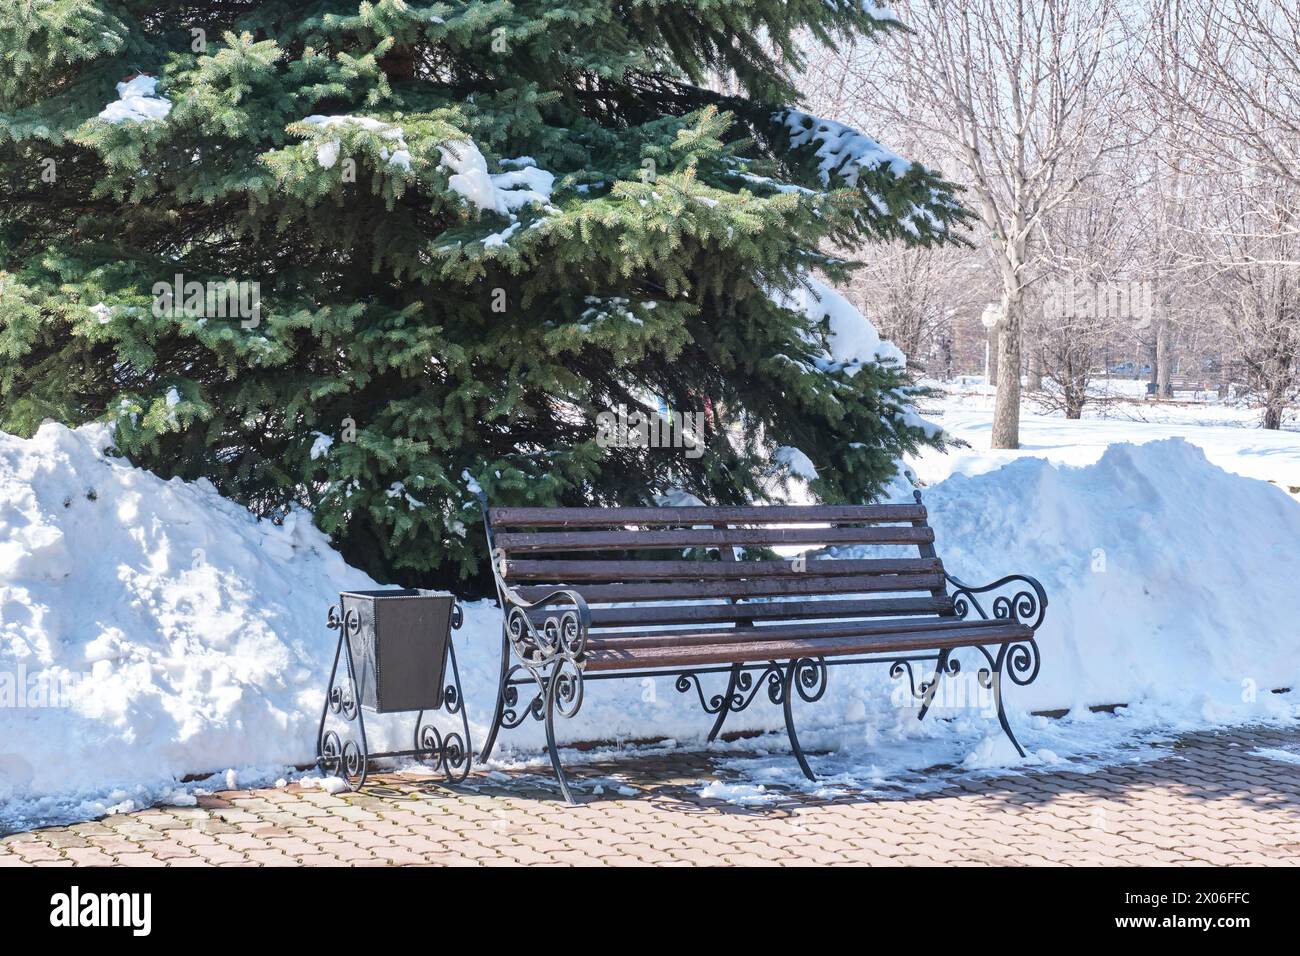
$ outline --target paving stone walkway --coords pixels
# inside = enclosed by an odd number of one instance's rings
[[[362,793],[333,795],[304,787],[223,792],[200,798],[198,807],[164,807],[0,838],[0,865],[112,864],[161,866],[246,865],[775,864],[779,865],[1102,864],[1295,864],[1300,861],[1300,756],[1300,731],[1268,728],[1187,735],[1163,747],[1153,758],[1083,772],[1064,770],[1000,776],[946,773],[951,782],[930,793],[862,794],[823,799],[792,792],[773,804],[747,807],[698,796],[704,782],[719,776],[708,753],[642,757],[577,767],[573,776],[618,781],[576,808],[561,803],[547,777],[535,772],[474,774],[458,792],[416,775],[375,776]]]

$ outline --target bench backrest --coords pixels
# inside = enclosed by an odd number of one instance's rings
[[[954,607],[946,592],[944,570],[934,548],[934,535],[918,495],[915,504],[828,506],[569,508],[491,508],[488,517],[496,574],[526,600],[536,600],[562,586],[580,592],[592,609],[592,628],[682,624],[908,616],[952,616]],[[860,559],[796,558],[737,560],[736,549],[842,546],[871,544],[873,557]]]

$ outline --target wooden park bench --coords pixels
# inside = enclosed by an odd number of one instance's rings
[[[976,588],[948,575],[934,549],[934,536],[918,491],[914,504],[834,506],[559,508],[482,507],[503,618],[502,659],[495,712],[481,758],[489,756],[501,729],[517,727],[530,717],[544,722],[551,762],[566,800],[574,802],[555,745],[555,720],[579,712],[585,680],[674,676],[678,692],[695,690],[706,713],[715,716],[708,740],[716,739],[728,714],[744,710],[764,686],[772,703],[782,706],[791,747],[804,774],[815,780],[795,731],[792,696],[813,703],[825,694],[829,664],[887,663],[895,680],[903,677],[924,718],[942,677],[960,671],[955,649],[975,648],[987,662],[975,676],[992,695],[1001,728],[1023,756],[1002,707],[1001,676],[1023,686],[1036,678],[1040,661],[1034,637],[1048,602],[1037,580],[1016,574]],[[872,544],[881,557],[842,560],[807,552],[808,548]],[[708,696],[701,679],[711,674],[725,690]],[[796,547],[806,554],[782,557],[769,549]],[[521,707],[520,687],[532,696]]]

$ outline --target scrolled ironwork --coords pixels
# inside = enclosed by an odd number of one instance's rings
[[[584,694],[584,685],[582,669],[576,662],[565,659],[554,664],[550,679],[556,712],[567,719],[577,715],[582,705]]]
[[[762,667],[755,678],[756,668],[740,669],[730,687],[731,692],[729,698],[726,693],[716,694],[706,698],[698,672],[686,671],[676,677],[674,687],[681,693],[688,693],[691,689],[695,690],[705,714],[717,714],[724,710],[735,714],[748,708],[759,693],[766,687],[770,699],[777,704],[781,704],[782,682],[782,671],[779,664],[770,663]]]
[[[516,728],[531,716],[535,720],[542,721],[545,715],[545,691],[543,679],[538,672],[522,664],[514,664],[507,672],[503,686],[502,697],[504,705],[500,721],[501,726],[511,729]],[[519,689],[520,685],[518,675],[522,673],[526,674],[536,683],[537,689],[527,707],[521,713],[518,708],[520,698]]]
[[[419,755],[422,759],[428,755],[434,755],[440,758],[443,747],[443,738],[435,725],[425,724],[419,727],[416,737],[416,750],[424,752]]]
[[[946,578],[954,587],[950,596],[953,600],[955,616],[965,620],[973,609],[982,619],[1004,620],[1023,624],[1036,631],[1043,622],[1048,601],[1045,591],[1036,579],[1023,575],[1009,575],[986,585],[976,586],[965,583],[946,573]],[[991,606],[993,612],[991,618],[975,595],[992,593],[1014,582],[1018,582],[1026,586],[1010,595],[995,595]]]
[[[926,701],[930,699],[935,685],[942,676],[960,674],[961,666],[957,658],[941,653],[936,659],[936,667],[932,677],[917,682],[911,659],[898,659],[892,663],[889,672],[891,678],[897,680],[906,675],[909,691],[915,699]]]
[[[897,660],[890,665],[889,675],[892,679],[897,680],[906,675],[910,692],[914,698],[921,699],[925,694],[925,682],[918,686],[915,680],[915,675],[910,660]]]
[[[558,660],[579,664],[583,661],[590,625],[590,613],[584,599],[576,591],[560,589],[534,602],[523,601],[510,591],[506,591],[509,606],[505,619],[505,631],[511,646],[520,661],[534,668],[544,667]],[[534,622],[533,613],[551,609],[540,623]]]
[[[688,693],[694,689],[705,713],[713,715],[729,707],[731,702],[740,700],[740,695],[732,693],[730,702],[726,693],[715,694],[706,699],[699,674],[694,672],[686,672],[677,676],[673,686],[680,693]]]
[[[355,790],[364,784],[368,768],[367,756],[360,744],[356,740],[348,739],[343,745],[339,763],[339,774],[348,784],[351,789]]]
[[[469,749],[459,732],[450,732],[444,739],[443,753],[444,757],[444,768],[449,777],[454,775],[456,771],[462,770],[458,779],[463,779],[468,773],[470,756]]]
[[[1006,656],[1004,662],[1004,669],[1011,681],[1020,686],[1024,686],[1035,680],[1039,672],[1041,660],[1037,643],[1032,637],[1025,641],[1006,645]]]
[[[465,705],[460,694],[459,688],[456,683],[451,683],[444,686],[443,698],[444,708],[451,714],[459,714]]]
[[[767,685],[767,697],[772,704],[780,706],[786,702],[786,682],[785,673],[786,667],[774,662],[760,674],[758,681],[760,685],[765,681]]]
[[[415,743],[416,759],[441,772],[451,783],[464,778],[468,772],[469,752],[461,733],[453,731],[443,735],[434,724],[422,724],[418,729]]]
[[[341,717],[346,720],[351,721],[356,719],[358,707],[354,684],[349,677],[346,688],[340,684],[336,684],[330,688],[328,696],[328,705],[330,712]]]
[[[796,659],[792,664],[792,675],[790,683],[801,699],[809,703],[817,702],[826,692],[828,684],[827,664],[823,658],[804,658]]]
[[[335,773],[342,750],[340,739],[336,731],[330,730],[322,735],[318,749],[317,764],[319,770],[323,776],[331,776]]]

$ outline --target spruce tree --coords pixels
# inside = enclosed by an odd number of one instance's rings
[[[851,129],[795,110],[802,42],[836,44],[899,27],[868,0],[494,0],[158,3],[3,0],[0,24],[0,429],[27,434],[44,421],[112,420],[119,452],[165,476],[202,477],[267,517],[306,505],[351,561],[384,580],[448,585],[482,566],[476,483],[498,504],[644,503],[673,488],[714,504],[769,500],[793,470],[826,502],[867,501],[878,495],[901,453],[938,440],[912,413],[916,390],[903,368],[820,279],[839,280],[853,264],[821,251],[890,239],[943,242],[965,215],[947,182]],[[654,415],[663,408],[703,413],[704,454],[681,448],[604,447],[596,417],[620,406]]]

